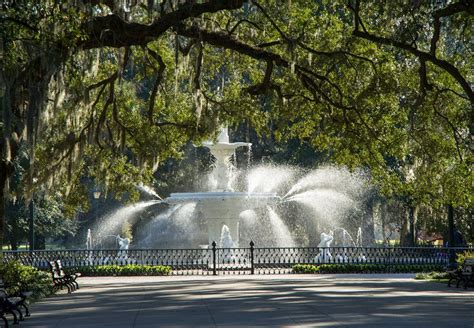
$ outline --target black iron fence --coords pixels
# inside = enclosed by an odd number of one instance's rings
[[[474,249],[464,248],[413,247],[302,247],[260,248],[251,243],[250,247],[230,248],[218,248],[214,242],[211,247],[203,249],[141,249],[119,250],[45,250],[23,251],[4,251],[2,261],[17,260],[23,264],[33,266],[44,269],[48,267],[48,261],[60,259],[65,267],[75,267],[110,265],[163,265],[171,267],[173,274],[201,274],[206,275],[229,274],[266,274],[291,273],[294,265],[308,265],[335,264],[343,266],[368,264],[383,268],[384,272],[396,272],[396,268],[400,266],[448,266],[450,255]]]

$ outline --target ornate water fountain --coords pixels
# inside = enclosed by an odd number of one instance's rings
[[[216,179],[216,185],[213,190],[206,192],[173,193],[166,200],[167,203],[172,204],[197,203],[197,208],[204,216],[207,220],[208,230],[208,239],[210,245],[213,241],[220,242],[222,228],[225,224],[229,229],[231,237],[236,247],[239,245],[239,215],[243,210],[256,209],[276,202],[281,198],[274,193],[258,193],[238,192],[234,191],[231,185],[231,180],[232,164],[230,160],[237,148],[242,147],[250,147],[252,143],[239,142],[229,143],[228,128],[223,128],[218,138],[217,142],[207,142],[202,145],[208,148],[215,159],[215,165],[213,171],[213,175]]]

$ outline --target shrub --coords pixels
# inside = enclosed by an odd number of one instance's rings
[[[427,273],[425,272],[417,273],[415,277],[416,280],[427,280],[444,281],[449,279],[449,274],[446,272],[438,272],[435,271]]]
[[[319,267],[315,265],[311,265],[297,264],[298,265],[294,265],[292,268],[293,273],[300,273],[309,274],[318,273],[319,271]]]
[[[468,251],[464,251],[466,252],[456,254],[456,261],[458,265],[458,266],[462,266],[467,258],[474,258],[474,252]]]
[[[42,271],[30,266],[21,265],[18,261],[9,261],[9,262],[0,264],[0,276],[2,276],[4,282],[8,293],[14,294],[20,290],[27,290],[33,292],[31,299],[37,299],[49,295],[53,293],[53,285],[51,277],[49,273]]]
[[[80,272],[84,276],[158,276],[169,275],[171,272],[171,268],[168,266],[164,266],[136,265],[130,264],[125,266],[113,265],[89,266],[85,266],[74,269],[73,271]]]
[[[383,264],[323,264],[319,265],[297,264],[292,267],[293,273],[319,273],[323,274],[336,273],[385,273],[389,272],[394,273],[415,273],[419,272],[442,271],[444,266],[440,265],[392,265],[389,267]]]

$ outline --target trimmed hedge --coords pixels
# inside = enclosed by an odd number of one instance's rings
[[[380,264],[323,264],[319,265],[301,264],[297,264],[292,267],[292,273],[314,274],[318,273],[322,274],[337,273],[388,273],[386,272],[395,273],[415,273],[419,272],[442,271],[444,266],[440,265],[391,265],[390,267]]]
[[[171,272],[171,267],[167,266],[134,265],[132,264],[122,266],[116,265],[87,266],[79,267],[72,270],[68,269],[69,272],[76,271],[74,272],[79,272],[84,276],[158,276],[169,275]]]
[[[427,273],[417,273],[415,277],[416,280],[430,280],[443,282],[447,282],[449,279],[449,273],[445,272],[431,272]]]
[[[30,266],[23,265],[17,261],[9,261],[9,262],[0,264],[0,277],[2,277],[4,283],[7,288],[7,292],[13,294],[21,290],[25,291],[25,290],[33,292],[31,299],[34,300],[50,295],[54,292],[52,279],[50,274],[48,272],[42,271]]]

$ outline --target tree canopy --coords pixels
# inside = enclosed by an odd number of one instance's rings
[[[7,185],[14,172],[19,149],[24,145],[28,148],[30,164],[24,177],[22,191],[28,199],[33,191],[45,186],[68,197],[69,202],[80,201],[80,177],[87,173],[119,195],[136,183],[149,180],[153,171],[166,158],[179,156],[182,146],[191,140],[198,142],[212,135],[220,125],[246,123],[263,135],[271,133],[278,142],[295,137],[331,154],[333,161],[349,166],[368,168],[375,184],[386,194],[404,195],[411,202],[472,208],[472,171],[474,134],[472,44],[474,5],[471,1],[382,1],[362,0],[328,1],[300,0],[296,1],[192,0],[79,0],[73,2],[21,0],[2,2],[0,18],[1,50],[2,157],[0,179],[3,197],[13,196]],[[3,220],[5,210],[2,203],[0,214]]]

